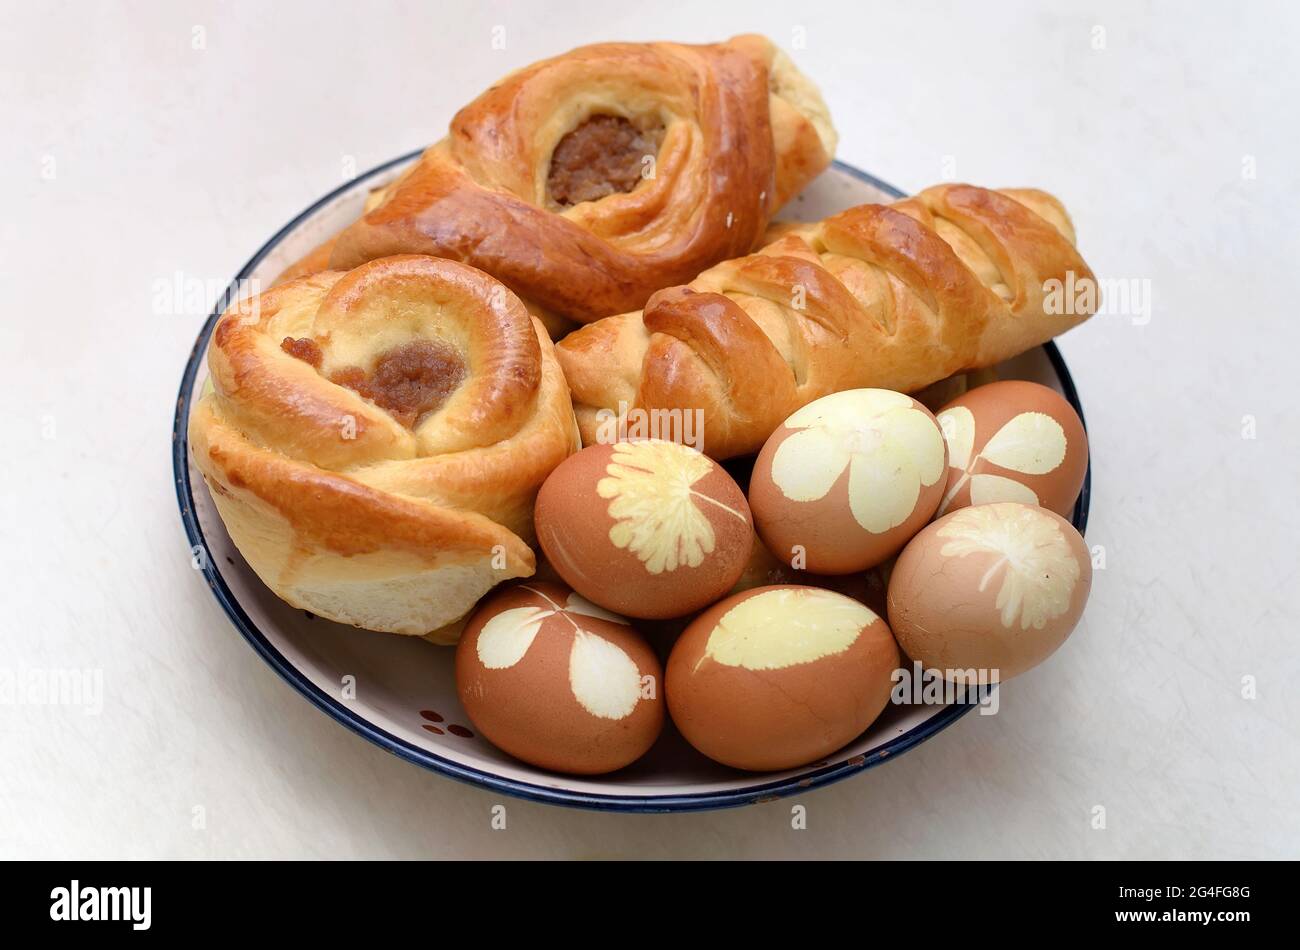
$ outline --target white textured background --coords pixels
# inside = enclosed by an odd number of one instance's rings
[[[744,3],[423,4],[217,3],[0,4],[0,334],[5,438],[0,460],[0,670],[102,668],[106,703],[98,717],[64,706],[0,705],[0,856],[432,856],[1295,857],[1300,855],[1300,665],[1297,661],[1298,429],[1291,372],[1300,337],[1293,305],[1297,263],[1298,7],[1287,3]],[[343,177],[438,138],[454,110],[510,68],[603,38],[710,40],[749,30],[765,32],[791,52],[823,88],[841,133],[840,157],[910,191],[950,176],[982,184],[1045,186],[1072,210],[1085,256],[1100,276],[1150,282],[1151,317],[1101,316],[1060,343],[1083,396],[1095,456],[1090,543],[1107,549],[1085,622],[1052,662],[1004,689],[999,716],[970,716],[901,759],[798,801],[688,816],[616,816],[508,801],[508,830],[489,830],[492,795],[422,772],[356,737],[311,708],[245,646],[191,568],[170,481],[169,437],[176,385],[208,300],[179,313],[158,313],[154,282],[179,275],[221,288],[265,238]],[[791,803],[808,807],[808,830],[790,830]],[[495,25],[505,26],[506,50],[489,45]],[[1242,677],[1256,677],[1257,699],[1243,698]],[[206,809],[207,829],[192,829],[193,807]],[[1091,827],[1096,805],[1106,808],[1106,829]]]

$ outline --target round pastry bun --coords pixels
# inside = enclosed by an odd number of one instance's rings
[[[214,330],[208,357],[212,383],[191,412],[189,447],[231,538],[257,575],[284,601],[322,617],[364,628],[454,642],[459,623],[487,591],[504,580],[532,575],[536,564],[531,550],[533,498],[546,475],[578,446],[569,394],[546,332],[501,283],[468,265],[416,255],[378,259],[348,272],[332,271],[290,281],[226,312]],[[424,385],[439,387],[437,396],[411,408],[404,400],[424,397]]]

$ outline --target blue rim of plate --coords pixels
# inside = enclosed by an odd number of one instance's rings
[[[808,773],[733,790],[671,795],[624,795],[585,793],[514,780],[454,762],[382,730],[317,687],[275,647],[241,607],[212,558],[202,558],[202,572],[216,600],[248,643],[279,675],[321,711],[359,735],[400,758],[453,779],[525,800],[604,811],[647,813],[710,810],[766,802],[826,786],[877,765],[920,744],[975,708],[976,703],[950,704],[918,726],[866,754],[859,754]],[[186,364],[179,391],[173,427],[173,463],[176,491],[183,524],[191,545],[209,549],[194,510],[188,460],[187,427],[195,379],[210,336],[224,305],[274,246],[321,207],[362,182],[419,156],[423,150],[416,150],[375,167],[335,189],[295,217],[259,249],[243,267],[201,330]],[[1083,420],[1083,412],[1073,380],[1055,343],[1043,345],[1067,400]],[[1091,459],[1071,521],[1082,534],[1090,511]],[[871,175],[837,160],[832,166],[895,197],[903,198],[905,193]]]

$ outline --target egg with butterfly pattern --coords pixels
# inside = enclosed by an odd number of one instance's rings
[[[1088,466],[1088,440],[1082,421],[1064,397],[1049,387],[1028,381],[1008,380],[977,387],[949,402],[936,415],[948,448],[948,477],[938,515],[972,505],[1008,502],[1038,505],[1068,518],[1081,490]]]
[[[624,767],[642,756],[656,741],[663,725],[662,667],[650,646],[625,619],[600,608],[560,584],[527,582],[498,591],[486,599],[470,619],[456,649],[456,685],[462,705],[478,731],[492,743],[514,757],[546,769],[575,774],[601,774]]]

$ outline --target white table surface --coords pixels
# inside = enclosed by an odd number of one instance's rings
[[[4,579],[0,670],[102,669],[103,711],[12,702],[0,707],[0,856],[145,857],[1278,857],[1300,855],[1300,666],[1297,662],[1298,424],[1289,372],[1300,338],[1293,301],[1297,267],[1297,6],[1286,3],[1129,4],[737,3],[569,4],[396,4],[240,3],[30,4],[0,3],[0,287],[5,449],[0,456],[0,574]],[[241,640],[192,568],[173,493],[169,448],[175,388],[208,303],[266,237],[344,177],[439,137],[454,110],[511,68],[601,38],[708,40],[746,31],[769,33],[820,83],[841,132],[840,157],[910,191],[947,178],[1052,189],[1073,213],[1084,254],[1099,275],[1150,287],[1151,314],[1102,315],[1060,341],[1083,398],[1094,450],[1090,541],[1107,552],[1084,623],[1054,660],[1004,689],[998,716],[971,716],[895,762],[799,799],[719,813],[647,817],[588,813],[504,799],[412,767],[336,725],[284,684]],[[210,286],[209,299],[168,311],[155,298],[176,276]],[[491,806],[505,803],[507,829],[491,830]],[[807,830],[791,829],[791,805],[807,807]]]

